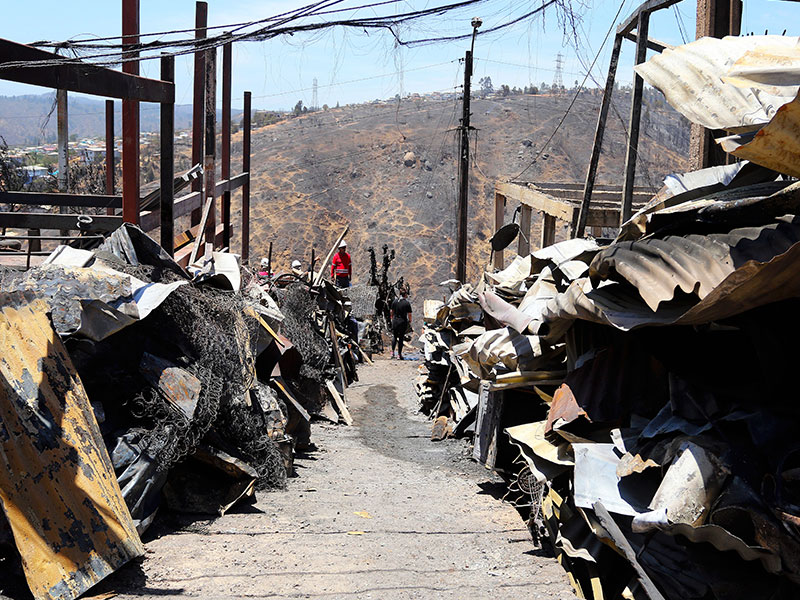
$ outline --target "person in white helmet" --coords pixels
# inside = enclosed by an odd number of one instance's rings
[[[338,251],[334,256],[331,263],[331,276],[334,280],[337,287],[344,288],[351,287],[352,270],[351,257],[347,250],[346,240],[342,240],[339,245]]]
[[[262,258],[260,261],[260,267],[258,272],[258,276],[259,280],[267,280],[271,278],[272,274],[270,270],[270,264],[268,258]]]
[[[304,281],[308,281],[308,273],[302,269],[302,264],[300,260],[294,260],[291,264],[291,272],[298,278]]]

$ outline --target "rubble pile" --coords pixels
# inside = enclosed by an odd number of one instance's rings
[[[124,225],[93,251],[60,246],[40,268],[0,271],[0,422],[1,562],[19,560],[34,598],[75,598],[116,569],[144,552],[140,539],[160,510],[220,516],[241,501],[253,501],[255,490],[282,489],[293,472],[294,452],[313,449],[310,424],[313,415],[350,423],[344,390],[355,377],[359,355],[352,348],[344,297],[332,286],[297,283],[284,290],[282,308],[234,255],[214,252],[202,257],[186,272],[136,226]]]
[[[785,61],[797,65],[796,38],[750,36],[702,41],[703,48],[718,43],[743,57],[731,56],[715,77],[689,77],[687,71],[708,69],[723,52],[703,54],[710,60],[694,61],[692,44],[661,54],[636,70],[675,100],[675,108],[697,123],[706,110],[702,104],[681,104],[676,85],[688,86],[693,97],[730,96],[729,113],[714,112],[713,128],[762,130],[736,148],[749,149],[747,161],[667,177],[664,188],[622,227],[614,241],[568,240],[519,258],[500,273],[485,273],[476,287],[464,285],[444,303],[426,303],[424,344],[427,371],[417,382],[422,410],[437,419],[434,435],[472,435],[474,458],[506,478],[509,498],[527,515],[534,539],[547,538],[579,597],[674,599],[796,598],[800,584],[800,447],[797,442],[800,414],[792,398],[800,335],[800,182],[793,181],[800,157],[789,144],[778,156],[768,138],[788,135],[800,82]],[[772,95],[751,93],[769,79]],[[776,51],[784,58],[781,68],[769,61]],[[721,89],[736,85],[748,88],[744,94]],[[776,112],[770,97],[785,97]]]

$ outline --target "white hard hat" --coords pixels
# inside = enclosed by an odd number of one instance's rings
[[[262,258],[260,262],[260,264],[263,268],[265,266],[269,266],[269,262],[268,258]]]
[[[291,263],[291,267],[294,268],[300,268],[302,265],[300,261],[299,260],[295,260]]]
[[[338,247],[340,248],[348,246],[345,240],[343,239],[340,243]]]

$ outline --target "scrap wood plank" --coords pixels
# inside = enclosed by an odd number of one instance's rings
[[[652,600],[666,600],[639,562],[636,551],[629,542],[620,528],[603,504],[598,501],[593,504],[594,511],[602,527],[608,532],[617,548],[621,551],[636,573],[640,584],[649,598]]]
[[[50,310],[42,300],[24,304],[10,294],[0,294],[0,347],[3,351],[0,369],[0,499],[21,556],[28,584],[35,600],[73,600],[133,558],[144,554],[144,549],[122,495],[109,457],[87,395],[61,339],[54,330],[47,315]]]
[[[282,378],[283,377],[273,377],[269,380],[282,392],[284,396],[301,416],[305,421],[310,422],[311,418],[310,414],[306,410],[299,402],[289,390]]]
[[[344,362],[340,353],[338,343],[338,337],[335,325],[332,319],[329,319],[329,329],[333,346],[333,352],[337,359],[337,362],[342,374],[342,394],[344,395],[344,391],[347,385]]]
[[[353,421],[346,404],[336,389],[331,379],[326,381],[326,386],[334,401],[345,424],[352,425]]]
[[[339,244],[350,229],[348,224],[343,231],[339,236],[334,244],[331,248],[328,254],[325,259],[320,265],[320,269],[317,273],[315,277],[313,283],[314,288],[319,285],[324,275],[325,269],[328,263],[331,259]]]

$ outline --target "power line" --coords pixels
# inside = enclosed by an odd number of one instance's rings
[[[126,62],[159,59],[166,55],[179,56],[218,47],[230,42],[241,41],[265,41],[282,35],[321,30],[336,27],[358,28],[365,31],[371,29],[384,29],[390,31],[399,44],[407,45],[395,33],[394,28],[401,24],[434,15],[442,15],[451,11],[485,2],[489,0],[466,0],[393,15],[325,21],[290,26],[286,24],[302,18],[319,15],[313,10],[321,5],[325,8],[339,3],[344,0],[334,0],[333,2],[313,4],[293,12],[278,22],[253,31],[242,33],[228,33],[199,40],[192,38],[181,40],[148,42],[143,44],[123,44],[108,46],[124,50],[128,53],[172,49],[172,51],[158,54],[138,56],[122,56],[118,53],[98,53],[87,56],[83,59],[67,57],[37,61],[10,61],[0,64],[0,70],[14,68],[50,67],[66,64],[84,63],[88,61],[98,65],[114,65]],[[84,50],[88,46],[71,42],[61,42],[57,47],[74,51],[83,46]],[[253,22],[259,24],[267,21],[274,21],[275,17]],[[379,4],[363,5],[361,8],[380,5]],[[245,28],[251,25],[242,25],[239,29]],[[557,1],[551,0],[546,6]]]
[[[397,76],[397,72],[393,72],[359,78],[345,81],[319,85],[318,88],[325,88],[336,87],[370,80]],[[254,98],[267,98],[304,92],[312,91],[313,87],[309,88],[303,88],[282,92],[278,92],[264,95],[252,96]],[[444,62],[421,66],[410,69],[406,69],[405,72],[410,72],[428,69],[455,63],[456,59]]]
[[[552,133],[539,150],[534,158],[528,166],[524,168],[521,172],[511,179],[511,181],[516,181],[536,163],[565,121],[584,86],[608,39],[627,0],[622,1],[600,46],[580,85],[576,90],[570,103],[561,119]]]

